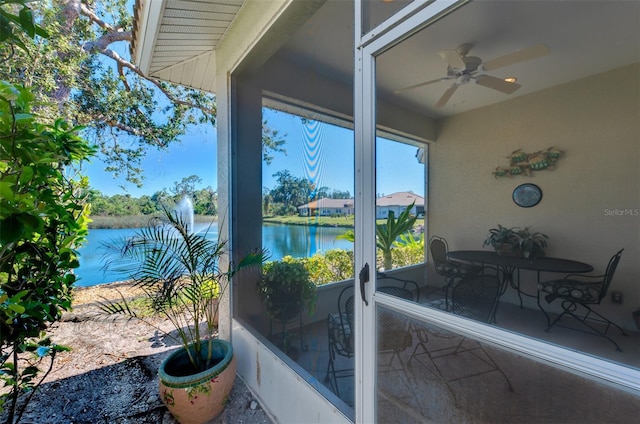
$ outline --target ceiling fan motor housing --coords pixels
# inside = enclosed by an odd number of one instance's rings
[[[468,56],[463,58],[463,60],[465,63],[465,70],[469,73],[471,73],[475,71],[479,68],[482,63],[482,59],[478,57]]]

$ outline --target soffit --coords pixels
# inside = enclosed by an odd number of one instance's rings
[[[135,62],[146,75],[181,85],[213,92],[215,88],[215,49],[223,38],[244,4],[246,0],[136,0],[134,8],[134,23],[132,47],[132,56]]]

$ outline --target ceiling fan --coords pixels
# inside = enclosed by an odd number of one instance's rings
[[[521,87],[522,85],[482,73],[486,71],[490,71],[517,63],[548,55],[550,51],[543,43],[510,53],[484,63],[480,57],[467,56],[473,45],[469,43],[464,43],[454,50],[439,51],[439,55],[447,62],[447,76],[398,89],[395,93],[417,88],[443,81],[454,80],[453,84],[447,89],[438,101],[435,106],[439,108],[444,107],[455,92],[459,87],[472,81],[482,86],[499,91],[506,94],[511,94]]]

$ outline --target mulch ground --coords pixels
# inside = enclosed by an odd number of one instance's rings
[[[74,289],[74,311],[65,314],[60,322],[56,323],[48,330],[54,342],[72,348],[69,352],[58,353],[51,371],[29,405],[21,422],[28,423],[155,423],[172,424],[177,423],[164,406],[158,395],[157,371],[161,362],[177,344],[163,333],[172,331],[171,323],[161,318],[152,318],[152,326],[136,320],[106,317],[98,311],[97,302],[106,299],[132,298],[141,295],[140,291],[126,282]],[[213,423],[272,423],[240,378],[236,379],[227,407]]]

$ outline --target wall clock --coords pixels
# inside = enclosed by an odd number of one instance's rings
[[[532,207],[536,205],[541,201],[542,195],[542,191],[537,185],[529,183],[525,183],[518,186],[514,189],[512,197],[514,202],[519,206],[527,208]]]

